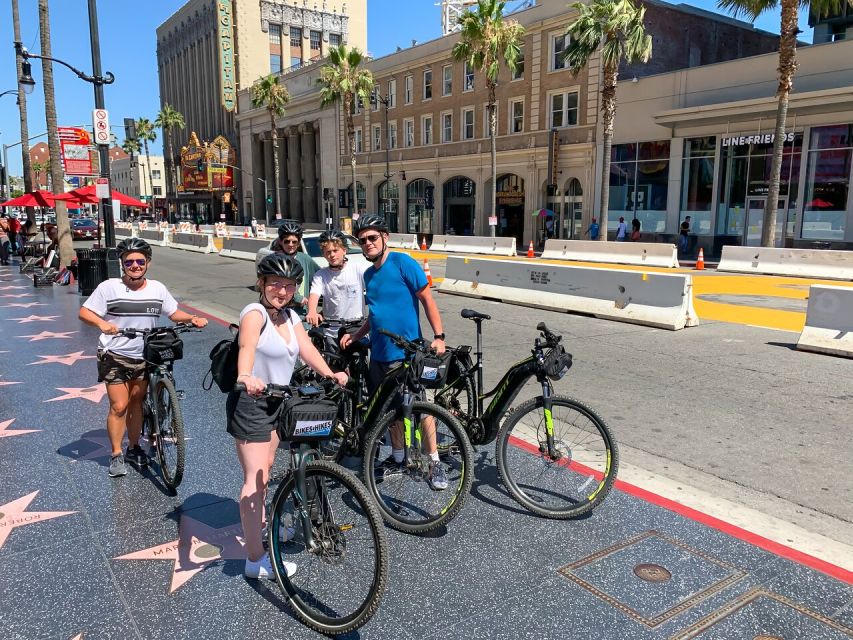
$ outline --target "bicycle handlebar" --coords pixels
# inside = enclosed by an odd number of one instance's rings
[[[413,353],[419,351],[427,352],[429,349],[428,345],[424,344],[422,338],[417,341],[411,341],[399,335],[384,329],[379,329],[379,332],[389,338],[395,345],[408,352]]]
[[[169,326],[160,326],[149,329],[144,329],[128,328],[120,329],[113,335],[126,337],[129,338],[144,337],[154,333],[160,332],[169,329],[173,330],[177,333],[196,332],[202,332],[201,328],[195,326],[190,323],[179,323]]]
[[[541,332],[543,337],[546,341],[548,345],[555,345],[561,341],[562,337],[561,335],[555,333],[548,329],[544,322],[537,323],[536,329]]]
[[[287,398],[299,395],[308,396],[313,395],[328,394],[336,390],[346,393],[352,393],[349,389],[337,385],[336,381],[332,379],[327,378],[321,380],[314,384],[298,385],[280,385],[271,383],[267,384],[260,395],[268,397]],[[238,381],[235,385],[234,391],[247,391],[246,384]]]

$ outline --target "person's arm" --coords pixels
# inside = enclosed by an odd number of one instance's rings
[[[170,320],[177,323],[191,323],[194,327],[202,328],[206,326],[209,321],[205,318],[190,314],[180,310],[177,310],[169,316]]]
[[[110,323],[90,309],[85,307],[81,307],[78,318],[85,323],[96,328],[105,334],[110,335],[114,334],[119,330],[118,327]]]
[[[308,299],[308,313],[306,319],[312,326],[317,327],[324,319],[322,315],[318,313],[317,308],[321,294],[312,292]]]
[[[429,286],[426,286],[415,294],[424,308],[425,314],[429,323],[433,330],[435,335],[443,335],[443,328],[441,318],[437,305],[431,293]],[[446,349],[445,339],[440,338],[435,338],[430,345],[438,354],[444,353]]]
[[[239,333],[239,349],[237,367],[237,381],[245,385],[249,395],[257,396],[264,390],[266,382],[252,375],[256,349],[265,320],[260,310],[253,309],[245,314],[240,322]]]
[[[344,334],[339,342],[342,349],[346,349],[351,343],[359,341],[367,335],[370,330],[370,319],[368,315],[361,327],[357,331],[352,334]]]
[[[299,357],[311,367],[315,371],[324,377],[334,379],[338,384],[342,386],[346,385],[348,378],[347,374],[340,372],[333,372],[314,345],[302,325],[298,322],[294,322],[289,325],[296,337],[299,348]]]

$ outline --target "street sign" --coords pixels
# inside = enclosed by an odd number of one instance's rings
[[[96,186],[96,196],[99,200],[102,199],[107,199],[110,197],[109,182],[109,178],[102,178],[98,177],[95,182]]]
[[[497,226],[498,222],[498,218],[495,216],[489,216],[488,221],[489,225],[492,226]]]
[[[93,121],[95,136],[95,142],[99,145],[109,145],[111,141],[110,129],[108,111],[105,109],[95,109],[93,112]]]

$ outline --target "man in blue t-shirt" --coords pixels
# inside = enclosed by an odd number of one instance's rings
[[[435,335],[430,347],[440,354],[445,352],[445,338],[440,315],[423,270],[417,262],[406,253],[388,253],[388,229],[383,216],[365,213],[359,220],[356,232],[364,257],[374,264],[364,273],[365,297],[369,312],[367,321],[354,335],[344,335],[341,341],[342,348],[346,348],[350,342],[359,340],[370,333],[371,351],[368,386],[371,393],[377,388],[389,370],[405,358],[404,352],[378,330],[384,329],[410,340],[421,338],[419,304],[423,306],[426,317]],[[445,471],[439,461],[436,444],[435,425],[427,418],[423,425],[426,448],[433,462],[430,472],[430,483],[433,489],[442,490],[448,487]],[[398,426],[391,430],[393,461],[398,465],[404,461],[404,449],[402,427]]]

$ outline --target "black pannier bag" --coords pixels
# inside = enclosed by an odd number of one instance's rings
[[[421,385],[426,388],[431,389],[441,388],[445,383],[447,376],[452,352],[448,351],[440,355],[432,353],[427,354],[417,353],[413,365],[413,369],[417,374]]]
[[[545,374],[552,380],[560,380],[568,371],[572,365],[572,355],[566,352],[562,345],[557,345],[546,354],[543,366]]]
[[[168,329],[160,329],[148,335],[145,339],[144,344],[143,357],[147,362],[157,365],[163,365],[183,358],[183,343],[174,330]]]
[[[338,404],[334,401],[315,393],[310,393],[305,395],[298,394],[284,401],[277,429],[278,437],[283,441],[322,440],[329,438],[334,428],[339,411]]]

